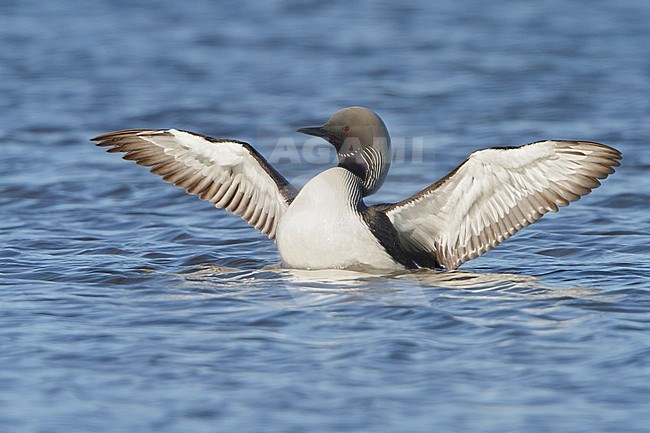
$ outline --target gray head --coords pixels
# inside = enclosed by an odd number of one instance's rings
[[[332,144],[336,149],[339,162],[338,166],[348,169],[363,180],[363,196],[374,194],[382,185],[390,168],[391,152],[390,135],[384,123],[376,113],[364,107],[348,107],[337,112],[321,127],[300,128],[298,132],[323,138]]]

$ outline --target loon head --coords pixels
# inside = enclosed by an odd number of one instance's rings
[[[323,126],[302,128],[298,132],[323,138],[332,144],[337,152],[339,166],[347,169],[361,178],[363,182],[363,196],[367,196],[376,192],[382,185],[386,177],[390,166],[391,154],[390,135],[382,119],[375,112],[363,107],[350,107],[337,111]]]

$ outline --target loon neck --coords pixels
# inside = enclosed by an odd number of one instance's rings
[[[364,197],[374,194],[380,188],[384,181],[390,166],[390,160],[386,160],[385,156],[378,150],[373,147],[364,147],[357,151],[346,153],[339,153],[339,162],[338,166],[346,169],[357,176],[362,180],[363,189],[362,193]]]

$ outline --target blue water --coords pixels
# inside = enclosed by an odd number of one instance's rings
[[[382,1],[198,1],[106,2],[3,0],[0,9],[0,432],[23,432],[404,431],[415,432],[647,432],[650,419],[650,3],[646,1]],[[248,140],[297,185],[332,164],[328,146],[312,148],[294,129],[323,122],[332,112],[347,105],[366,105],[383,116],[401,150],[385,185],[372,202],[399,200],[440,178],[477,148],[521,144],[545,138],[575,138],[606,143],[624,151],[623,166],[587,198],[543,219],[493,251],[451,273],[422,271],[380,276],[348,272],[300,272],[280,269],[275,245],[236,218],[165,184],[142,168],[93,146],[87,138],[115,129],[177,127],[219,137]]]

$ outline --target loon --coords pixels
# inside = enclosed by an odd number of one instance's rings
[[[449,174],[416,194],[399,202],[367,206],[363,200],[377,191],[385,181],[391,162],[391,141],[387,127],[377,114],[365,107],[349,107],[336,112],[323,126],[302,128],[298,132],[325,139],[337,149],[338,165],[317,175],[299,190],[288,181],[249,144],[238,140],[218,139],[178,129],[155,130],[135,129],[112,132],[90,139],[111,152],[125,152],[123,158],[151,168],[151,172],[181,188],[237,215],[275,242],[285,267],[300,269],[338,269],[375,268],[388,270],[426,268],[453,270],[492,249],[526,226],[589,193],[620,164],[621,153],[610,146],[588,141],[546,140],[517,147],[497,147],[475,151]]]

